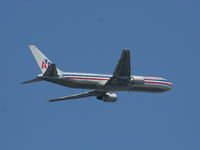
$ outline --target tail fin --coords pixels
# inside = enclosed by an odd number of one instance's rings
[[[44,73],[52,63],[35,45],[29,45],[29,47],[38,64],[40,69],[41,69],[42,73]],[[60,74],[62,71],[58,69],[57,70]]]

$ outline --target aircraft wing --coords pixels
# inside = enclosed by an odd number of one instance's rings
[[[87,97],[94,96],[100,96],[105,94],[107,92],[95,91],[89,91],[91,92],[86,92],[82,93],[69,96],[63,97],[61,97],[53,99],[47,100],[50,102],[52,102],[61,101],[74,99]]]
[[[113,77],[125,77],[129,78],[131,76],[130,57],[130,51],[128,50],[123,50],[121,56],[120,60],[119,60],[117,65],[113,73]]]
[[[120,58],[117,65],[116,65],[115,69],[113,73],[113,76],[109,79],[105,85],[123,85],[128,83],[123,81],[126,81],[131,78],[131,70],[130,55],[130,51],[128,50],[123,50]]]

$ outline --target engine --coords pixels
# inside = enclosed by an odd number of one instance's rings
[[[131,84],[139,85],[143,85],[144,83],[144,78],[140,76],[133,76],[131,79]]]
[[[117,95],[113,93],[106,93],[105,95],[101,96],[97,96],[97,99],[102,100],[105,102],[116,102],[117,100]]]

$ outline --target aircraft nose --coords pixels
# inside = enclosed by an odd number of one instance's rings
[[[162,78],[163,82],[165,89],[164,87],[165,90],[163,91],[168,91],[172,89],[174,87],[173,83],[166,79],[167,78]]]
[[[168,86],[167,90],[171,90],[174,86],[171,82],[168,81]]]

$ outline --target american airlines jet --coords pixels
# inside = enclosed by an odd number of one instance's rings
[[[40,81],[44,80],[50,82],[64,86],[72,88],[87,89],[92,90],[87,92],[86,92],[69,96],[61,97],[53,99],[48,100],[49,102],[53,102],[67,100],[92,96],[95,96],[99,100],[106,102],[117,102],[117,96],[114,92],[120,91],[137,92],[148,92],[157,93],[164,92],[169,90],[174,86],[167,79],[159,77],[153,77],[141,76],[131,75],[130,50],[122,50],[122,53],[117,65],[116,66],[112,75],[102,74],[80,73],[64,72],[57,68],[55,64],[50,61],[36,46],[30,45],[29,47],[39,66],[43,74],[38,74],[36,78],[22,83],[23,84]]]

